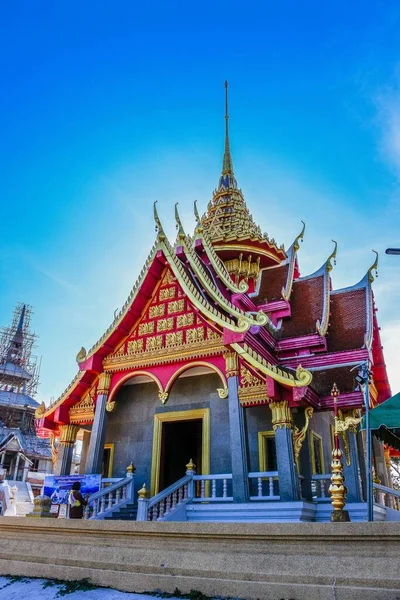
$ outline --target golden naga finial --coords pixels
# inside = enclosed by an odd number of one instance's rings
[[[196,233],[202,233],[203,229],[200,216],[197,207],[197,200],[195,200],[194,203],[194,214],[196,222]]]
[[[87,355],[86,349],[82,346],[76,357],[76,358],[77,363],[80,363],[85,360],[85,359]]]
[[[166,239],[166,235],[165,234],[160,220],[158,214],[156,206],[157,202],[157,199],[154,203],[154,218],[156,227],[155,228],[156,232],[158,233],[157,238],[159,242],[160,242]]]
[[[36,418],[40,418],[44,413],[46,411],[46,407],[44,402],[42,401],[40,405],[36,408],[34,417]]]
[[[301,222],[303,225],[302,229],[300,233],[295,239],[293,246],[296,251],[300,248],[299,244],[300,240],[302,243],[303,241],[305,230],[305,226],[306,228],[305,222],[301,220]]]
[[[192,457],[187,465],[186,464],[186,469],[189,471],[194,471],[196,467],[196,466],[193,461],[192,459]]]
[[[368,278],[371,283],[378,277],[378,270],[377,272],[378,266],[378,260],[379,256],[377,251],[373,250],[372,250],[375,254],[376,255],[375,260],[371,267],[369,268],[368,273]],[[372,272],[375,271],[375,278],[374,277]]]
[[[337,246],[337,242],[334,240],[331,241],[334,243],[334,248],[332,252],[328,258],[326,262],[328,271],[331,271],[333,267],[332,262],[333,259],[333,264],[336,265]]]
[[[178,231],[178,236],[177,236],[179,240],[184,241],[186,237],[186,235],[181,222],[178,211],[178,203],[179,202],[175,203],[175,213],[176,227]]]

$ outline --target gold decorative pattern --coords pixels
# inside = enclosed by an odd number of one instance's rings
[[[175,280],[173,275],[171,271],[168,269],[162,281],[162,286],[175,283]]]
[[[186,332],[186,342],[190,344],[191,343],[193,343],[204,340],[204,327],[199,327],[201,328],[188,329]]]
[[[159,316],[163,316],[165,313],[165,304],[160,304],[156,305],[150,306],[149,311],[149,316],[150,318],[154,318]]]
[[[218,395],[220,399],[224,399],[228,397],[229,391],[228,393],[228,388],[217,388]]]
[[[312,407],[306,407],[304,412],[305,416],[305,423],[304,427],[300,430],[297,426],[294,426],[293,439],[294,453],[295,461],[297,462],[304,440],[306,436],[309,425],[310,419],[312,418],[314,410]]]
[[[145,335],[154,333],[154,321],[144,323],[140,323],[138,329],[138,334],[141,335]]]
[[[164,392],[166,391],[161,392],[161,390],[158,394],[159,399],[161,400],[162,404],[165,404],[167,401],[169,396],[169,392]]]
[[[160,301],[171,299],[175,298],[176,294],[176,287],[167,287],[169,288],[164,288],[160,290],[159,297]]]
[[[168,306],[168,315],[173,314],[184,311],[184,299],[180,300],[174,301],[169,303]]]
[[[201,342],[195,342],[190,344],[174,342],[172,340],[180,338],[170,338],[171,346],[161,348],[139,354],[129,354],[122,357],[108,357],[102,362],[105,369],[111,372],[130,369],[146,367],[158,364],[166,364],[171,363],[185,359],[195,359],[209,356],[225,354],[227,350],[222,344],[220,338],[213,340],[205,340]],[[183,331],[173,333],[184,335]],[[172,334],[166,334],[166,338]]]
[[[250,372],[243,364],[241,367],[241,383],[243,387],[250,387],[257,386],[261,384],[262,384],[261,380]]]
[[[239,372],[238,365],[238,356],[236,352],[229,352],[229,353],[225,355],[226,371],[226,376],[227,378],[231,377],[238,376]]]
[[[59,437],[60,444],[71,445],[75,443],[78,431],[79,431],[79,427],[69,424],[67,425],[61,425],[60,428],[60,439]]]
[[[194,323],[194,313],[188,313],[183,315],[179,315],[177,318],[177,327],[180,328],[193,325]]]
[[[111,374],[106,372],[102,372],[99,377],[98,385],[97,387],[97,391],[98,395],[107,395],[109,390],[111,379]]]
[[[80,423],[93,420],[94,416],[95,407],[94,402],[95,388],[93,388],[88,392],[86,393],[81,401],[77,404],[73,406],[69,409],[69,416],[71,423],[76,422]]]
[[[238,259],[232,259],[225,261],[225,267],[229,274],[234,276],[236,282],[237,281],[242,278],[247,283],[249,279],[256,280],[259,274],[260,270],[260,257],[258,257],[256,261],[252,263],[252,254],[248,255],[247,259],[243,259],[243,253],[240,253]]]
[[[143,339],[136,339],[138,340],[129,341],[127,345],[128,355],[134,354],[140,352],[142,352],[144,347]]]
[[[157,332],[161,332],[169,330],[173,328],[174,324],[174,318],[172,317],[167,317],[169,318],[162,319],[157,322]]]
[[[166,340],[166,347],[168,348],[180,346],[183,344],[183,334],[182,330],[177,332],[173,332],[169,333],[166,334],[165,342]]]
[[[345,505],[346,501],[347,489],[345,485],[343,471],[343,467],[341,459],[343,454],[341,450],[335,448],[332,452],[331,472],[332,470],[331,483],[329,488],[329,492],[331,495],[331,501],[335,511],[342,511]]]
[[[50,438],[49,438],[51,450],[53,468],[55,467],[58,457],[58,448],[56,444],[56,434],[53,432],[50,433]]]
[[[291,372],[270,363],[257,352],[251,348],[246,344],[242,346],[236,342],[230,345],[242,358],[246,362],[251,366],[258,370],[263,374],[271,377],[276,381],[290,387],[304,387],[310,384],[312,380],[312,374],[300,365],[296,368],[296,378]]]
[[[159,349],[163,347],[163,338],[160,334],[159,336],[156,336],[147,338],[146,343],[146,351],[156,350]]]
[[[269,404],[272,414],[272,423],[274,431],[280,428],[291,429],[293,422],[291,410],[287,401],[277,401]]]

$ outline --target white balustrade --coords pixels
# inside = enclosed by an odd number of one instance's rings
[[[102,484],[105,483],[108,485],[101,485],[100,491],[93,494],[88,498],[88,504],[85,509],[84,514],[84,518],[89,519],[104,519],[106,515],[111,515],[113,511],[123,507],[131,501],[133,497],[133,476],[129,474],[126,478],[113,480],[102,480]]]
[[[193,502],[233,502],[233,497],[228,495],[228,484],[232,479],[232,474],[216,474],[212,475],[193,475],[193,481],[195,484],[195,492]],[[200,482],[200,484],[196,486],[196,482]],[[211,495],[209,490],[211,483]]]
[[[192,474],[188,474],[149,500],[139,496],[137,519],[139,521],[154,521],[167,520],[175,512],[190,500],[188,490],[188,485],[192,478]]]
[[[400,491],[375,483],[373,483],[374,495],[374,500],[377,504],[391,508],[396,511],[400,511]]]
[[[315,502],[330,502],[331,498],[329,492],[329,488],[331,481],[331,476],[333,476],[330,473],[326,474],[316,474],[311,476],[312,497]]]
[[[250,472],[248,476],[250,481],[250,490],[252,491],[256,484],[257,491],[257,495],[250,495],[250,500],[252,501],[280,500],[279,491],[279,480],[277,471],[268,471],[266,472]]]

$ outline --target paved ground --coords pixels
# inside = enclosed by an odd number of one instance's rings
[[[24,598],[29,598],[29,600],[57,600],[60,598],[65,598],[65,600],[155,600],[155,596],[131,593],[126,593],[110,589],[100,588],[85,589],[80,582],[68,582],[57,584],[50,580],[22,578],[14,578],[0,577],[0,596],[1,600],[20,600]],[[169,600],[182,600],[182,598],[173,598],[169,597]],[[74,584],[78,586],[74,591]]]

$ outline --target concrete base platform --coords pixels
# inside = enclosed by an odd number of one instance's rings
[[[109,521],[78,521],[13,518],[0,518],[0,574],[47,577],[68,580],[90,578],[92,583],[126,591],[143,592],[157,590],[172,592],[177,588],[186,593],[194,588],[210,596],[218,595],[253,600],[290,600],[397,600],[400,595],[400,523],[188,523]]]
[[[296,502],[255,502],[239,504],[231,503],[194,503],[186,505],[186,516],[188,521],[193,522],[261,522],[269,523],[288,522],[310,522],[314,521],[317,507],[315,503],[304,501]],[[326,520],[331,520],[329,516]]]

